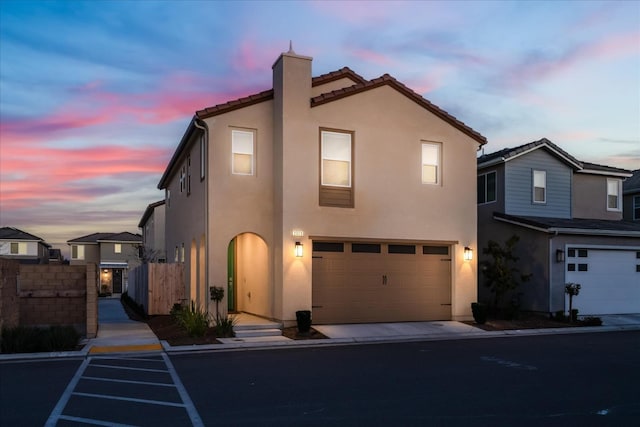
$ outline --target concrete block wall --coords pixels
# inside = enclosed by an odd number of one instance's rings
[[[19,323],[19,302],[17,292],[17,281],[19,270],[19,265],[18,261],[5,259],[0,258],[0,330],[3,326],[8,327],[16,327]]]

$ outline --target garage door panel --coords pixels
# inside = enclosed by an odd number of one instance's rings
[[[326,323],[356,323],[377,322],[443,320],[451,318],[451,285],[450,272],[451,264],[447,255],[423,255],[420,245],[413,245],[417,253],[387,253],[387,244],[380,244],[380,253],[352,253],[350,244],[344,243],[344,252],[322,253],[313,253],[313,322],[317,324]],[[443,251],[448,254],[448,247]]]
[[[570,247],[567,262],[566,282],[580,283],[581,287],[580,294],[573,299],[573,307],[579,310],[580,315],[620,314],[629,313],[640,313],[640,273],[636,272],[636,265],[640,265],[636,250],[620,250],[582,249],[584,257],[572,256],[577,254],[577,249],[573,252]],[[578,271],[578,265],[586,266],[586,271]]]

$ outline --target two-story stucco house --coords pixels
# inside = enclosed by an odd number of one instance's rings
[[[80,265],[91,263],[97,264],[100,270],[99,287],[100,291],[104,293],[120,294],[127,289],[128,270],[134,268],[140,264],[139,250],[142,244],[142,235],[126,232],[119,233],[95,233],[66,241],[71,247],[70,265]]]
[[[484,259],[482,252],[490,239],[502,243],[515,233],[522,239],[518,244],[519,268],[524,273],[532,273],[532,278],[518,289],[523,309],[550,313],[568,309],[564,288],[566,283],[579,283],[583,287],[573,303],[582,315],[640,313],[640,224],[623,220],[622,182],[632,175],[628,170],[581,162],[547,139],[542,139],[535,142],[478,157],[478,241],[480,258]],[[480,276],[479,299],[486,301],[491,297]]]
[[[633,176],[623,181],[623,215],[624,219],[632,221],[640,221],[640,169],[633,171]]]
[[[149,204],[145,210],[138,226],[142,230],[143,248],[142,261],[162,263],[166,262],[165,233],[165,201],[162,200],[157,202]]]
[[[464,255],[476,250],[475,164],[478,148],[487,142],[484,137],[387,74],[369,81],[347,68],[312,78],[312,59],[291,51],[281,54],[273,65],[273,89],[197,111],[157,186],[166,191],[166,242],[168,262],[185,262],[187,295],[200,306],[208,306],[210,285],[226,289],[224,305],[230,312],[246,312],[292,324],[297,310],[312,310],[313,323],[402,321],[471,318],[470,303],[476,300],[477,284],[476,259],[466,260]]]
[[[0,230],[0,257],[15,259],[21,263],[30,264],[47,264],[49,261],[49,250],[51,246],[39,237],[13,227],[2,227]]]

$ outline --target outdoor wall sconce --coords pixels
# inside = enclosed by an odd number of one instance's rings
[[[464,260],[467,261],[471,261],[473,258],[473,252],[471,248],[469,247],[465,247],[464,250]]]
[[[303,255],[303,245],[298,241],[296,242],[295,243],[295,256],[298,257],[302,257]]]
[[[556,251],[556,262],[560,263],[565,261],[565,253],[563,250],[559,249],[557,250]]]

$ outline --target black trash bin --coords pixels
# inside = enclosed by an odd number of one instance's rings
[[[302,310],[300,311],[296,311],[297,328],[299,333],[306,333],[310,331],[311,325],[311,311],[307,310]]]

